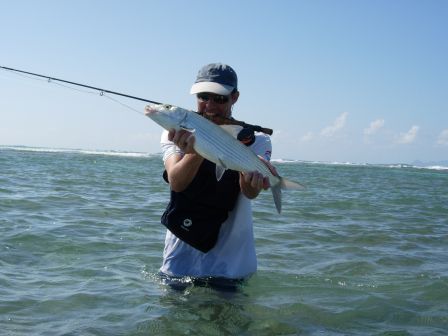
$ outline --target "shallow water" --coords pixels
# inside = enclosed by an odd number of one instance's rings
[[[165,231],[159,220],[168,198],[168,188],[161,178],[162,165],[160,156],[0,147],[0,329],[4,335],[297,335],[447,335],[448,328],[448,170],[420,169],[404,166],[343,165],[295,162],[276,162],[278,169],[284,176],[306,183],[307,191],[284,192],[282,216],[277,215],[269,192],[263,193],[254,203],[255,230],[259,270],[237,293],[228,293],[191,285],[184,292],[175,291],[163,284],[157,274],[160,265]]]

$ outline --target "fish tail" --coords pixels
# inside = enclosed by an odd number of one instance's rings
[[[281,188],[282,190],[281,183],[279,183],[274,186],[271,186],[272,196],[273,194],[274,201],[277,211],[280,215],[281,212],[282,204],[282,193]]]
[[[301,190],[306,189],[306,187],[300,183],[294,182],[282,177],[280,177],[280,181],[279,186],[280,184],[281,189],[286,190]]]
[[[278,213],[280,214],[281,213],[282,203],[282,189],[285,190],[291,189],[290,190],[306,189],[307,188],[303,185],[299,183],[291,181],[287,179],[280,177],[279,176],[280,181],[274,185],[271,185],[271,190],[276,208]]]

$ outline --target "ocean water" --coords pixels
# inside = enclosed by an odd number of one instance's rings
[[[366,165],[299,162],[278,160],[275,164],[282,175],[307,184],[307,191],[284,192],[282,215],[277,214],[269,192],[265,192],[253,203],[259,271],[235,293],[222,292],[211,288],[191,285],[184,291],[174,291],[162,283],[157,274],[161,261],[165,231],[159,220],[168,198],[167,186],[161,179],[162,167],[161,156],[127,153],[0,147],[0,335],[448,335],[448,169],[441,167],[420,168],[403,165]]]

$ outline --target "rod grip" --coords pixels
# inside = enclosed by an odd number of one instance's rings
[[[263,133],[270,135],[274,134],[273,133],[273,130],[269,128],[261,128]]]

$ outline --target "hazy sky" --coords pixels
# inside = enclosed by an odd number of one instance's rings
[[[383,163],[448,160],[448,1],[427,0],[285,1],[280,0],[264,1],[180,1],[114,1],[108,0],[44,1],[0,0],[0,66],[11,67],[194,109],[195,101],[189,90],[200,67],[211,62],[228,63],[238,72],[240,99],[234,109],[234,117],[274,129],[272,157],[304,160]],[[160,127],[144,116],[99,95],[71,90],[54,84],[0,71],[0,145],[16,145],[149,152],[159,152]],[[146,103],[110,96],[142,112]]]

